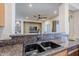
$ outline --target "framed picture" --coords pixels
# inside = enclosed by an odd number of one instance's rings
[[[37,26],[30,26],[29,31],[30,29],[30,33],[37,33]]]

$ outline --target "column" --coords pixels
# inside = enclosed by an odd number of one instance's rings
[[[65,32],[63,33],[69,34],[69,6],[66,2],[65,4],[61,4],[59,8],[59,18],[60,28],[60,32]]]

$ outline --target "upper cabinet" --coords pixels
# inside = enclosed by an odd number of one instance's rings
[[[3,13],[5,12],[4,5],[3,3],[0,3],[0,27],[3,27],[4,25],[5,14]]]

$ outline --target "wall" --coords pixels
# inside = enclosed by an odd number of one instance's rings
[[[51,29],[51,20],[49,19],[47,20],[46,20],[42,22],[42,33],[45,33],[52,32]]]
[[[0,40],[6,39],[10,39],[9,35],[12,34],[12,23],[13,25],[12,20],[15,20],[12,15],[12,5],[14,5],[9,3],[7,4],[6,2],[5,7],[5,23],[4,27],[1,28],[0,26]]]
[[[40,23],[28,22],[24,22],[24,33],[29,33],[30,32],[29,28],[31,27],[29,26],[36,26],[38,28],[36,29],[40,29],[40,33],[42,29],[42,24]]]
[[[77,37],[78,39],[79,33],[79,11],[75,11],[77,12],[73,12],[71,15],[73,16],[70,18],[70,23],[69,21],[70,25],[70,35],[71,37],[75,37],[76,38]]]

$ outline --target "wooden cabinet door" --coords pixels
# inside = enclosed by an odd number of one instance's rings
[[[67,56],[67,50],[63,50],[63,51],[58,52],[54,54],[50,54],[49,56]]]
[[[78,56],[79,54],[79,50],[78,49],[74,49],[74,51],[73,49],[69,55],[70,56]]]
[[[55,56],[67,56],[67,50],[63,50],[65,51],[62,51],[54,55]]]
[[[4,8],[4,4],[2,3],[0,3],[0,27],[4,26],[4,19],[5,15],[4,12],[5,12]]]
[[[78,45],[74,45],[76,46],[73,46],[69,48],[68,49],[68,56],[78,56],[79,54],[79,46]]]

